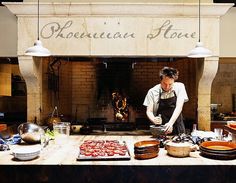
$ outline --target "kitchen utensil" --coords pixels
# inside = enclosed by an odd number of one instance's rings
[[[40,155],[41,148],[42,147],[39,145],[34,146],[27,146],[19,147],[13,150],[12,153],[13,157],[19,160],[30,160],[34,159]]]
[[[61,144],[66,143],[66,141],[68,138],[70,134],[70,122],[56,122],[58,123],[53,123],[53,129],[55,137],[55,143],[57,144]]]
[[[135,154],[135,159],[140,159],[141,160],[154,158],[158,156],[158,153],[156,153],[152,152],[154,153],[149,153],[139,154]]]
[[[228,130],[228,133],[231,133],[232,138],[232,142],[235,143],[236,143],[236,128],[233,127],[228,125],[225,125],[224,128],[227,132]]]
[[[236,158],[236,144],[231,142],[221,141],[206,141],[202,143],[201,143],[199,148],[200,152],[200,156],[201,155],[205,157],[213,159],[226,160],[231,160]]]
[[[205,141],[200,144],[200,149],[203,149],[210,152],[221,153],[227,154],[228,153],[235,153],[236,155],[236,144],[231,142],[221,141]]]
[[[151,133],[153,136],[153,137],[157,137],[161,135],[166,135],[165,132],[165,126],[163,125],[158,125],[160,126],[156,125],[150,125],[150,129]]]
[[[170,141],[165,144],[165,149],[166,149],[168,154],[175,157],[185,157],[189,156],[191,151],[197,150],[198,145],[194,145],[188,142],[182,142],[178,143],[171,141]]]
[[[140,141],[135,143],[134,146],[136,148],[140,149],[145,148],[149,148],[158,147],[159,145],[159,141],[155,140],[147,140],[143,141]]]
[[[228,154],[218,153],[206,151],[200,148],[200,155],[207,158],[221,160],[232,160],[236,159],[236,155],[235,153],[233,154]]]
[[[48,118],[47,123],[47,124],[50,130],[51,129],[52,131],[53,127],[53,123],[61,122],[61,120],[59,116],[58,115],[58,110],[57,106],[55,106],[53,111],[51,115],[52,116]]]
[[[82,126],[83,125],[71,125],[71,129],[72,133],[79,133]]]
[[[18,126],[18,132],[22,140],[26,142],[27,143],[31,144],[36,143],[40,143],[41,140],[41,136],[45,134],[44,130],[39,126],[35,124],[28,122],[24,123],[23,123]]]
[[[134,150],[135,158],[138,159],[148,159],[153,158],[158,156],[160,142],[156,140],[148,140],[144,141],[140,141],[135,143],[134,146]]]
[[[83,134],[87,135],[88,134],[92,133],[93,129],[88,125],[87,124],[83,125],[80,129],[80,133]]]
[[[221,128],[215,128],[214,131],[215,135],[215,139],[218,140],[220,140],[220,142],[223,138],[223,129]]]

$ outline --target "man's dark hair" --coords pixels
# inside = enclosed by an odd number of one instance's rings
[[[178,79],[179,71],[177,69],[170,67],[163,67],[160,71],[159,75],[161,80],[162,80],[164,76],[171,78],[174,78],[172,79],[176,80]]]

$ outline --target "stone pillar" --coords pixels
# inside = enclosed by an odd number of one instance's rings
[[[198,129],[201,130],[210,130],[211,126],[211,113],[210,109],[211,99],[211,89],[212,83],[214,79],[218,69],[219,59],[219,57],[208,57],[207,59],[206,57],[203,63],[202,74],[199,81],[198,90]]]
[[[26,83],[27,93],[27,121],[32,122],[36,121],[37,124],[41,124],[41,118],[42,96],[42,58],[40,57],[18,56],[20,71]]]

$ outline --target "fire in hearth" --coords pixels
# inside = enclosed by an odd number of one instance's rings
[[[117,92],[113,92],[112,95],[112,105],[114,110],[115,120],[118,121],[124,122],[128,122],[129,113],[128,109],[127,98],[123,96]]]

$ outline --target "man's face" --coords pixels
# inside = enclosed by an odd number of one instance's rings
[[[170,91],[174,82],[174,79],[172,78],[170,78],[166,76],[165,75],[161,81],[161,83],[160,83],[163,90],[167,92]]]

